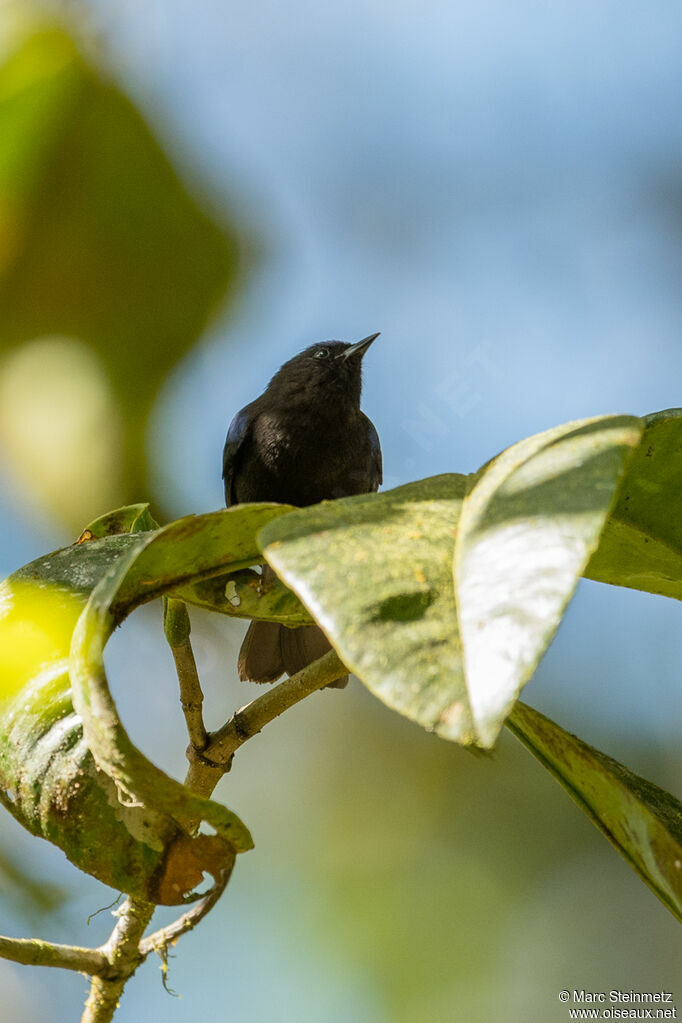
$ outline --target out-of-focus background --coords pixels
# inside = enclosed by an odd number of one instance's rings
[[[315,340],[383,334],[366,359],[364,405],[382,436],[387,487],[443,471],[470,471],[516,439],[563,421],[606,412],[642,413],[680,405],[682,302],[682,7],[598,0],[559,5],[526,0],[260,2],[79,0],[50,6],[39,23],[25,0],[0,5],[0,575],[72,539],[90,518],[125,501],[149,499],[162,519],[221,506],[220,455],[228,422],[288,356]],[[559,788],[508,735],[491,759],[476,759],[393,715],[354,682],[346,692],[321,692],[246,747],[217,792],[252,827],[257,849],[240,860],[226,897],[170,962],[171,999],[151,963],[129,984],[116,1020],[131,1023],[159,1011],[165,1019],[397,1023],[565,1021],[560,989],[682,991],[678,925]],[[662,786],[681,794],[680,608],[672,601],[585,582],[526,696],[528,702]],[[109,934],[111,915],[86,918],[113,896],[3,814],[0,824],[0,901],[4,932],[93,945]],[[139,612],[112,640],[108,666],[124,722],[144,750],[180,778],[186,739],[156,607]],[[1,1020],[76,1020],[86,989],[84,978],[0,962]],[[242,625],[193,612],[195,644],[213,728],[254,693],[235,679]]]

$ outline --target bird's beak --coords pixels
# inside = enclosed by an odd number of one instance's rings
[[[379,336],[380,332],[378,332],[368,336],[355,344],[352,345],[343,352],[340,357],[345,360],[356,355],[362,357],[367,350],[376,338]]]

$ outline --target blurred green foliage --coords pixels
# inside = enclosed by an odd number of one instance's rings
[[[14,359],[11,393],[21,393],[21,407],[12,409],[12,422],[22,421],[19,432],[0,422],[0,439],[10,460],[32,466],[26,482],[55,515],[71,527],[115,504],[148,496],[144,431],[150,407],[166,375],[194,343],[226,296],[233,295],[241,278],[243,237],[235,223],[218,225],[186,189],[133,104],[99,71],[86,62],[73,39],[60,28],[42,27],[21,40],[0,69],[0,357],[36,339],[60,339],[53,379],[62,365],[72,388],[80,367],[70,365],[66,342],[84,345],[95,355],[110,401],[96,423],[80,421],[81,436],[69,436],[67,446],[79,453],[51,450],[49,429],[51,392],[33,385],[35,366],[27,367],[28,385],[20,389]],[[89,464],[90,447],[100,445],[108,430],[111,434],[107,463]],[[78,511],[67,495],[79,486],[84,490]],[[47,463],[64,456],[59,473],[49,474]],[[92,474],[103,476],[101,493],[92,486]],[[70,395],[70,405],[78,405],[78,394]],[[93,383],[82,373],[84,390]]]
[[[25,865],[19,858],[3,849],[0,853],[0,890],[3,900],[17,908],[21,913],[30,917],[53,913],[60,908],[66,898],[66,890],[44,878],[36,878],[27,873]]]
[[[679,923],[670,917],[605,843],[597,841],[587,819],[505,731],[493,756],[477,759],[389,713],[358,688],[333,707],[328,699],[300,708],[313,743],[283,782],[291,787],[301,774],[306,780],[293,809],[288,800],[251,796],[250,821],[257,837],[257,855],[281,835],[290,858],[281,869],[280,884],[288,884],[288,871],[297,870],[302,914],[289,938],[296,947],[312,939],[332,962],[342,963],[352,978],[359,977],[380,1007],[362,1017],[395,1023],[490,1023],[499,1019],[564,1023],[567,1014],[556,998],[559,990],[574,978],[598,991],[605,977],[630,988],[679,978]],[[292,720],[272,756],[284,762],[301,726]],[[640,745],[632,753],[647,771],[661,771]],[[253,749],[250,761],[233,769],[248,774],[258,756]],[[307,826],[305,843],[296,840],[298,822]],[[677,766],[671,763],[667,780],[675,780]],[[229,913],[223,908],[222,928],[230,925]]]

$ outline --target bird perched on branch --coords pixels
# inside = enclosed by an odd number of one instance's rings
[[[239,411],[230,423],[223,455],[223,472],[226,506],[247,502],[273,501],[302,507],[330,499],[376,491],[382,481],[382,455],[376,428],[360,408],[363,357],[374,340],[379,336],[376,332],[353,345],[335,340],[312,345],[284,364],[277,372],[262,395]],[[237,668],[241,681],[273,682],[285,672],[291,676],[332,648],[318,625],[292,629],[277,623],[253,621],[249,627],[240,651]],[[331,684],[336,688],[344,688],[347,676]],[[266,566],[264,577],[273,572]]]

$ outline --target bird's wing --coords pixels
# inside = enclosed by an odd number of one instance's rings
[[[223,452],[223,476],[225,492],[225,500],[228,507],[236,503],[235,482],[235,476],[238,466],[240,452],[251,427],[252,419],[250,412],[250,406],[247,406],[234,416],[228,430]]]
[[[370,419],[363,413],[364,418],[367,424],[370,449],[370,464],[369,468],[370,474],[370,490],[376,491],[383,481],[382,455],[379,438],[376,429]]]

